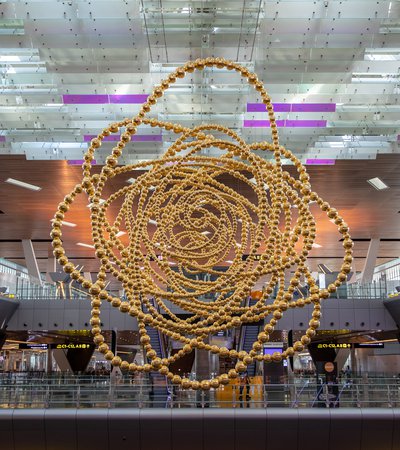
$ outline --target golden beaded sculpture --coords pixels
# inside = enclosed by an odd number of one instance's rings
[[[206,58],[187,63],[173,72],[155,88],[136,116],[111,125],[93,139],[84,157],[83,180],[60,203],[54,217],[52,233],[54,254],[67,273],[89,291],[92,300],[91,323],[94,340],[99,350],[114,365],[130,371],[157,371],[184,388],[209,389],[228,383],[254,361],[278,362],[302,350],[310,341],[319,325],[321,299],[328,298],[346,278],[351,269],[353,243],[347,225],[336,210],[312,191],[306,169],[290,151],[279,145],[277,126],[270,97],[256,75],[237,63],[220,58]],[[258,91],[269,115],[273,143],[263,142],[247,144],[235,132],[216,124],[202,125],[191,128],[144,117],[170,85],[189,72],[214,66],[237,71]],[[61,228],[64,217],[77,195],[86,193],[90,202],[92,237],[100,267],[96,283],[86,280],[65,255],[61,239]],[[336,280],[325,289],[318,287],[305,263],[316,236],[316,224],[308,206],[311,201],[316,203],[337,226],[343,237],[344,261]],[[123,361],[110,350],[100,328],[101,301],[107,301],[122,312],[137,318],[140,337],[149,362],[141,366]],[[180,136],[159,159],[118,167],[118,159],[141,123],[172,131]],[[192,381],[171,372],[169,365],[196,348],[236,360],[235,368],[210,380]],[[288,308],[300,307],[313,303],[313,309],[308,328],[302,338],[284,351],[264,355],[261,349]],[[209,335],[265,319],[266,323],[249,352],[232,350],[208,344]],[[91,162],[104,137],[116,132],[125,128],[100,173],[91,175]],[[100,202],[106,182],[112,177],[151,165],[151,169],[136,177],[135,182],[115,192],[104,202]],[[183,346],[175,355],[164,358],[154,350],[146,327],[152,327]],[[114,297],[105,290],[107,272],[121,282],[127,300]],[[255,203],[222,182],[221,176],[227,176],[251,188]],[[246,302],[255,284],[262,277],[267,278],[263,294],[254,305],[248,307]],[[310,296],[293,301],[293,295],[302,278],[308,283]],[[281,157],[290,159],[298,171],[298,180],[282,169]],[[116,201],[123,203],[113,223],[108,220],[109,208]],[[173,314],[166,304],[166,300],[189,313],[187,318]],[[216,270],[230,253],[235,255],[226,272]],[[204,272],[213,276],[214,281],[197,280],[187,276]],[[125,246],[117,236],[124,225],[129,237],[129,245]],[[285,290],[285,272],[289,269],[295,270],[289,285]],[[273,163],[260,156],[256,151],[272,152]],[[222,153],[219,157],[208,156],[207,149]],[[204,300],[204,294],[214,294],[215,301]],[[292,218],[291,206],[296,206],[297,219]],[[154,233],[149,233],[149,221],[156,225]],[[275,289],[276,297],[268,302]],[[222,134],[226,135],[225,139],[215,137]]]

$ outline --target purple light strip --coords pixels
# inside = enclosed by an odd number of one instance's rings
[[[270,127],[270,121],[268,120],[244,120],[243,125],[245,127],[254,127],[252,128],[261,127]],[[278,127],[284,127],[285,120],[277,120],[276,123]]]
[[[68,160],[68,165],[82,165],[85,161],[83,160]],[[96,160],[92,160],[91,163],[91,164],[95,165],[96,164]]]
[[[302,127],[306,128],[310,127],[319,128],[323,128],[327,126],[327,120],[277,120],[276,123],[278,127],[284,127],[291,128]],[[266,127],[270,127],[270,120],[244,120],[243,125],[244,127],[249,128]]]
[[[275,112],[336,112],[336,103],[293,103],[295,104],[287,103],[274,103],[273,106]],[[262,103],[247,103],[247,112],[266,112],[266,105]]]
[[[333,165],[335,164],[335,160],[333,159],[307,159],[305,164],[308,165]]]
[[[162,136],[163,135],[160,134],[156,135],[133,135],[130,139],[134,142],[162,142]],[[120,141],[120,135],[112,135],[104,137],[103,141],[116,142]],[[90,142],[92,139],[98,137],[95,135],[84,135],[83,138],[84,138],[84,142]]]
[[[0,142],[5,142],[6,141],[6,137],[4,136],[0,136]]]
[[[63,95],[63,103],[66,104],[139,104],[143,103],[147,100],[148,94],[138,94],[118,95],[88,94],[80,95]]]
[[[318,127],[323,128],[327,126],[327,121],[325,120],[286,120],[285,123],[285,127]]]

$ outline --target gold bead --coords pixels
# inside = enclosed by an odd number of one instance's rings
[[[281,146],[271,98],[256,75],[240,64],[220,58],[211,57],[190,62],[178,68],[154,89],[135,117],[122,119],[106,128],[93,139],[83,158],[83,178],[57,207],[51,232],[53,253],[66,273],[88,290],[91,297],[91,331],[94,341],[106,358],[125,370],[144,372],[155,370],[186,389],[215,389],[235,378],[254,361],[277,362],[300,351],[310,342],[320,324],[321,300],[329,297],[346,278],[351,269],[353,246],[346,223],[336,210],[311,190],[309,173],[292,152]],[[170,86],[186,73],[212,66],[236,70],[259,92],[270,122],[272,141],[248,144],[236,132],[218,124],[203,125],[192,128],[146,116],[151,108]],[[100,265],[96,283],[86,280],[69,260],[63,246],[61,229],[66,215],[79,193],[89,198],[94,254]],[[315,202],[334,222],[343,238],[344,256],[340,272],[327,289],[319,289],[306,265],[307,258],[316,239],[317,224],[310,211],[310,202]],[[100,327],[101,300],[106,300],[121,312],[137,318],[140,342],[147,356],[147,362],[141,366],[123,361],[109,350]],[[131,138],[141,124],[166,130],[179,136],[158,160],[140,161],[130,166],[117,166],[124,147],[136,147]],[[196,348],[234,360],[236,367],[210,381],[191,381],[170,372],[169,366]],[[263,343],[268,341],[275,326],[289,308],[303,307],[309,304],[314,306],[307,331],[294,345],[283,352],[272,355],[261,355]],[[207,340],[209,336],[235,328],[264,320],[268,321],[248,352],[227,349]],[[149,327],[182,345],[177,353],[162,360],[151,346]],[[99,173],[91,173],[93,159],[105,136],[118,132],[120,128],[124,130]],[[120,189],[106,197],[114,177],[136,170],[133,183]],[[223,180],[226,175],[240,183],[246,183],[253,191],[258,204],[251,204],[244,194]],[[106,289],[109,275],[122,284],[126,298],[111,295]],[[310,295],[293,301],[293,297],[302,280],[310,286]],[[289,159],[294,165],[298,175],[282,170],[282,157]],[[213,271],[219,264],[226,265],[227,254],[234,255],[226,273]],[[186,310],[190,314],[185,318],[175,316],[168,305]],[[263,278],[268,280],[262,293],[255,295],[254,288]],[[289,270],[295,273],[285,289],[285,273]],[[196,279],[198,273],[211,274],[207,281]],[[212,147],[221,150],[221,157],[207,151]],[[271,157],[260,157],[259,150],[271,153]],[[202,301],[207,294],[215,298],[214,302]],[[126,230],[126,236],[117,236],[120,230]],[[255,302],[249,304],[247,300],[252,294]],[[143,172],[147,164],[152,168]]]

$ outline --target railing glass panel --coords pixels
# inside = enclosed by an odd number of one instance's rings
[[[359,379],[345,380],[337,384],[318,384],[313,380],[299,380],[295,383],[279,384],[251,384],[243,388],[238,385],[231,385],[207,391],[184,390],[177,386],[170,386],[167,401],[154,398],[154,384],[144,381],[136,382],[124,377],[116,382],[107,377],[61,377],[31,378],[29,382],[24,378],[0,376],[0,408],[155,408],[264,408],[268,407],[311,408],[368,407],[389,408],[400,407],[400,381],[396,379],[381,379],[379,384],[372,380],[367,381]]]

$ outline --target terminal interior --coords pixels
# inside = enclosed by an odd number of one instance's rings
[[[138,438],[142,449],[159,448],[151,437],[151,419],[169,429],[164,413],[170,412],[169,449],[186,448],[172,438],[183,430],[183,407],[194,423],[224,423],[236,416],[238,429],[229,448],[244,448],[247,414],[253,414],[258,433],[268,421],[260,448],[278,448],[284,442],[299,450],[317,448],[327,438],[331,449],[400,449],[400,434],[396,432],[400,419],[400,153],[400,0],[295,1],[241,0],[24,1],[0,2],[0,423],[5,449],[52,448],[81,448],[88,438],[76,431],[76,443],[62,447],[56,436],[37,434],[37,444],[14,434],[20,418],[28,431],[30,416],[47,427],[46,414],[66,436],[62,416],[74,411],[95,435],[95,421],[128,425],[137,419],[143,436],[109,430],[106,438],[98,431],[99,448],[132,448]],[[207,58],[225,58],[256,74],[271,98],[281,145],[290,150],[306,169],[312,189],[345,219],[354,245],[351,269],[340,286],[321,302],[320,324],[308,345],[292,355],[287,351],[306,334],[312,314],[312,287],[303,276],[292,294],[299,307],[287,309],[259,351],[268,358],[255,359],[242,374],[213,389],[186,389],[154,370],[127,371],[114,366],[92,341],[91,294],[58,264],[50,234],[57,206],[81,180],[85,154],[103,128],[138,114],[152,90],[187,62]],[[217,124],[234,131],[245,143],[272,142],[270,117],[258,92],[240,73],[215,64],[205,65],[170,84],[147,117],[172,124],[164,129],[152,123],[141,123],[118,159],[119,166],[139,166],[108,180],[103,192],[104,198],[134,185],[156,166],[146,162],[160,159],[178,137],[173,128]],[[227,355],[195,347],[171,363],[170,370],[182,380],[209,380],[235,369],[239,352],[251,352],[255,341],[268,322],[262,318],[208,335],[206,345],[227,348]],[[344,241],[335,222],[311,199],[307,205],[316,224],[316,237],[307,256],[306,265],[321,291],[335,282],[343,267]],[[69,260],[84,278],[94,283],[101,269],[92,237],[90,199],[80,195],[62,222],[62,245]],[[128,367],[149,365],[138,320],[103,301],[99,325],[109,349]],[[211,269],[184,271],[194,284],[210,283],[251,256],[249,248],[241,240],[242,219],[234,218],[235,241]],[[160,222],[150,217],[145,227],[152,252],[144,264],[166,290],[173,290],[168,280],[156,278],[170,244],[159,234]],[[215,214],[215,201],[194,206],[193,219],[200,241],[209,246],[226,238],[205,219]],[[257,204],[256,179],[247,174],[242,182],[227,172],[217,178],[228,192],[236,191],[251,205]],[[147,326],[153,348],[163,359],[179,355],[185,344]],[[92,174],[99,174],[120,138],[120,132],[104,137],[92,161]],[[192,313],[167,300],[168,312],[152,299],[142,306],[144,315],[155,309],[162,318],[190,319]],[[227,448],[213,424],[199,432],[203,440],[192,448]],[[114,262],[108,263],[106,290],[114,299],[128,299],[122,282],[111,274]],[[266,293],[267,279],[260,276],[240,306],[253,307]],[[289,285],[296,269],[290,266],[267,300],[272,303]],[[322,423],[316,441],[300,433],[304,422],[318,420]],[[134,232],[121,224],[117,237],[127,247]],[[282,168],[295,178],[299,171],[289,158],[282,157]],[[199,155],[219,159],[222,149],[213,146],[200,150]],[[180,259],[168,258],[170,273],[182,275]],[[196,298],[204,304],[215,302],[218,294],[210,292]],[[293,203],[289,212],[294,219],[301,217],[302,208]],[[272,153],[259,151],[255,153],[269,163],[274,163]],[[267,240],[259,245],[256,257],[268,251]],[[121,204],[111,205],[108,212],[116,218]],[[157,193],[157,186],[146,186],[148,198]],[[132,205],[133,216],[140,213],[137,202]],[[276,445],[275,425],[283,441]],[[186,233],[182,222],[175,224],[180,233]],[[218,140],[224,138],[221,129],[213,133]],[[273,356],[285,351],[285,359]],[[145,256],[147,243],[139,248]],[[250,220],[257,221],[254,208]]]

